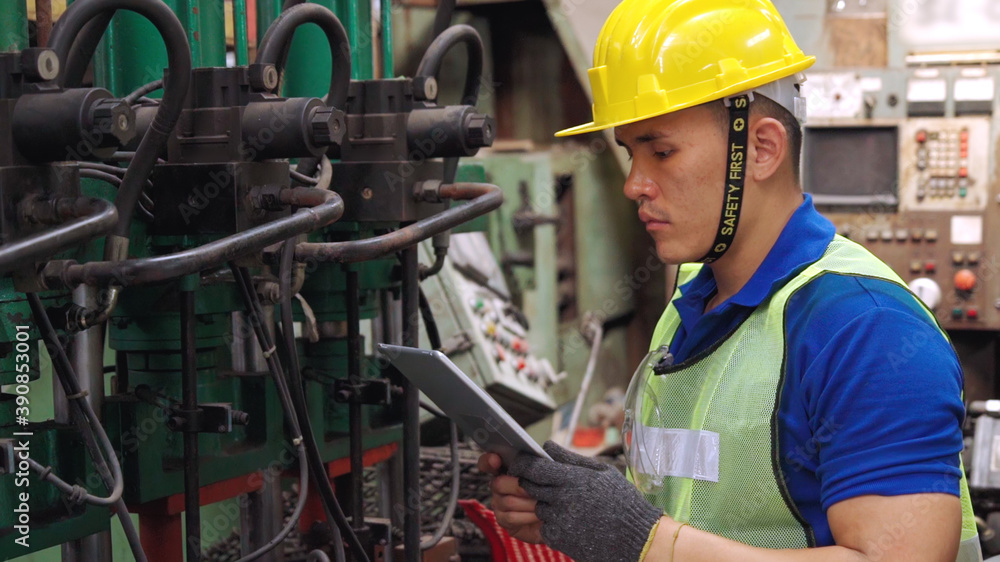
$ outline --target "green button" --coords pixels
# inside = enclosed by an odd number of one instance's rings
[[[961,198],[965,198],[967,195],[967,188],[960,188],[959,191],[959,195]]]
[[[964,316],[964,312],[962,308],[953,308],[952,313],[952,317],[955,319],[960,319]]]

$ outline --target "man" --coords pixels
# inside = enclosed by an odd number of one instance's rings
[[[589,75],[594,94],[594,122],[559,133],[573,134],[610,128],[633,161],[623,192],[634,201],[664,263],[682,264],[678,287],[654,334],[650,353],[630,383],[624,438],[631,482],[604,465],[546,443],[552,461],[522,454],[505,473],[497,455],[482,455],[479,468],[492,474],[493,506],[499,523],[521,540],[546,543],[582,562],[871,561],[941,562],[982,560],[960,459],[963,375],[952,347],[930,313],[891,270],[858,245],[840,237],[801,191],[798,174],[804,106],[797,94],[802,72],[813,63],[797,46],[769,0],[623,0],[604,25]]]

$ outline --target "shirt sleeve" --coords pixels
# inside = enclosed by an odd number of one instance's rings
[[[818,451],[817,473],[823,510],[841,501],[864,495],[892,496],[922,493],[945,493],[959,495],[960,470],[959,455],[963,446],[961,426],[965,413],[962,397],[963,376],[959,362],[949,342],[930,321],[904,306],[882,306],[869,300],[867,308],[837,324],[821,328],[830,332],[802,372],[802,390],[812,436]]]

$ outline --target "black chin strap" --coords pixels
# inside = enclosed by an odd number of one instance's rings
[[[717,234],[711,250],[699,261],[703,263],[711,263],[722,257],[731,246],[736,234],[743,200],[749,132],[749,110],[751,98],[747,95],[740,95],[726,100],[729,110],[729,152],[721,215]]]

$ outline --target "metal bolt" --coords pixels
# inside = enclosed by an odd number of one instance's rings
[[[227,427],[225,425],[221,425],[221,424],[217,427],[217,431],[220,433],[224,433],[227,431]]]
[[[466,121],[466,143],[469,148],[480,148],[492,145],[496,135],[495,122],[491,116],[480,114],[471,114]]]
[[[361,193],[362,197],[366,200],[370,200],[373,196],[373,190],[369,187],[364,187]]]
[[[103,147],[113,146],[127,142],[134,136],[134,111],[121,99],[105,98],[97,101],[90,108],[91,127],[93,131],[100,133],[111,133],[111,136],[99,144]]]
[[[343,138],[345,128],[344,123],[345,116],[343,112],[335,108],[329,107],[318,107],[312,113],[310,120],[310,124],[312,141],[315,145],[322,146],[339,145]]]

